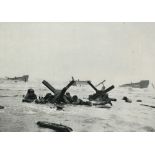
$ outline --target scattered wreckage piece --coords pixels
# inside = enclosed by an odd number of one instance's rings
[[[55,130],[57,132],[72,132],[73,130],[73,129],[67,126],[60,124],[52,123],[44,121],[39,121],[38,120],[37,125],[41,127],[48,128]]]
[[[75,105],[82,105],[91,106],[93,104],[89,101],[84,101],[81,99],[77,97],[79,96],[75,95],[72,97],[71,96],[72,102],[71,100],[70,104]]]
[[[142,100],[138,99],[137,102],[142,102]]]
[[[0,105],[0,109],[5,109],[3,108],[5,107]]]
[[[95,107],[100,108],[110,109],[112,107],[108,105],[98,105]]]
[[[35,102],[37,104],[46,104],[47,102],[44,98],[46,97],[40,97],[39,95],[39,99],[36,99]]]
[[[140,104],[140,105],[152,108],[155,108],[155,106],[143,104]]]
[[[89,106],[93,106],[92,102],[88,101],[82,101],[80,102],[73,102],[70,104],[75,105],[82,105]]]
[[[92,105],[98,108],[103,108],[110,109],[112,107],[112,103],[111,102],[103,101],[101,102],[94,102]],[[110,105],[107,105],[108,104]]]
[[[63,110],[64,106],[62,105],[56,105],[56,110]]]
[[[125,102],[132,103],[132,100],[125,96],[121,99],[124,100]]]

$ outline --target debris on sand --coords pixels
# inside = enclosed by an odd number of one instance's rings
[[[148,132],[155,132],[155,129],[150,126],[146,126],[142,128],[144,129],[144,130]]]
[[[155,108],[155,106],[143,104],[140,104],[140,105],[152,108]]]
[[[56,105],[56,110],[63,110],[64,106],[60,105]]]
[[[143,101],[139,99],[138,101],[137,99],[137,102],[141,102]]]
[[[108,105],[96,105],[97,108],[101,108],[110,109],[112,107]]]
[[[52,123],[44,121],[39,121],[38,120],[37,125],[41,127],[48,128],[55,130],[57,132],[69,132],[73,131],[72,128],[69,127],[61,124]]]
[[[132,100],[125,96],[121,99],[124,100],[125,102],[132,103]]]
[[[3,108],[5,107],[0,105],[0,109],[5,109]]]

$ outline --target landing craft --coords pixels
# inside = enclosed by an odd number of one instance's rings
[[[148,88],[149,84],[149,80],[141,80],[140,82],[136,83],[132,83],[120,85],[120,87],[125,87],[138,88],[142,88],[140,89],[144,88]]]
[[[7,80],[20,81],[22,81],[27,82],[29,77],[29,75],[24,75],[20,77],[14,77],[12,78],[6,77]]]
[[[88,85],[88,82],[87,84],[88,80],[84,81],[77,79],[79,80],[75,80],[73,76],[72,79],[74,82],[73,86],[77,86],[80,85],[78,86],[84,85]]]

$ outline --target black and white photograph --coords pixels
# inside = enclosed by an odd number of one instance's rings
[[[155,23],[145,22],[46,22],[1,22],[0,25],[0,122],[0,132],[155,132],[155,74],[154,70],[155,62]]]

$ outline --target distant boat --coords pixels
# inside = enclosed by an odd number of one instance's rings
[[[77,86],[80,85],[78,86],[84,85],[88,85],[88,81],[90,80],[84,81],[82,81],[78,79],[79,80],[75,80],[73,76],[72,79],[73,80],[74,80],[73,86]]]
[[[73,86],[77,86],[80,85],[78,86],[87,85],[89,84],[87,82],[89,81],[85,81],[75,80],[75,83],[74,81]]]
[[[14,77],[12,78],[6,77],[7,80],[22,81],[27,82],[29,77],[29,75],[24,75],[20,77]]]
[[[138,88],[142,88],[140,89],[145,88],[147,88],[149,85],[149,80],[141,80],[140,82],[136,83],[132,83],[120,85],[120,87],[125,87]]]

